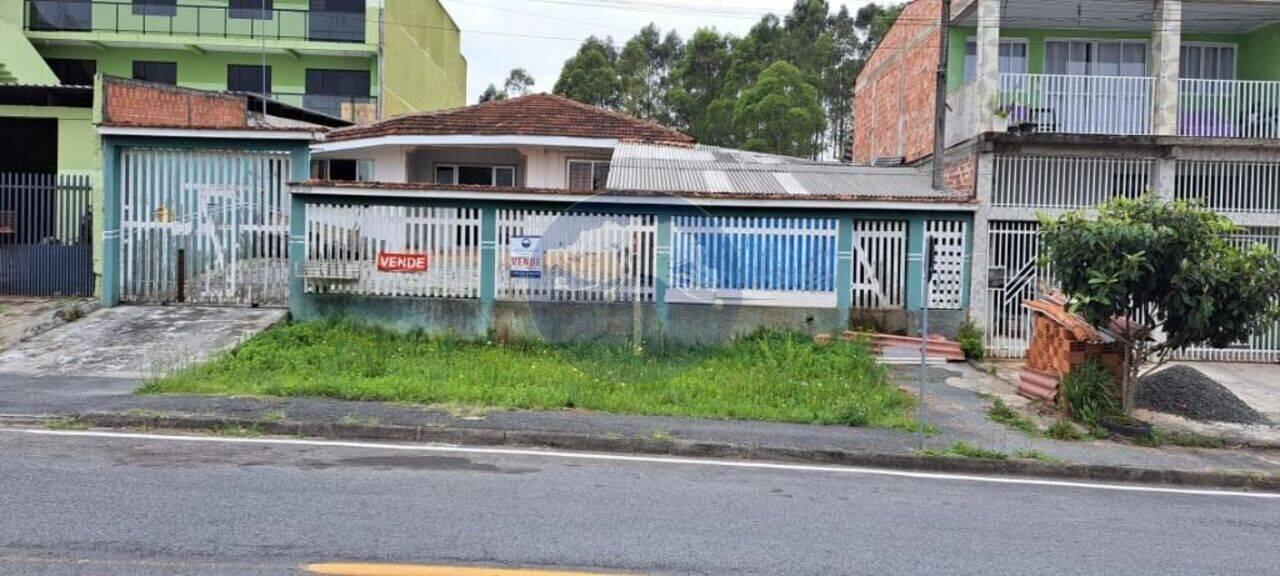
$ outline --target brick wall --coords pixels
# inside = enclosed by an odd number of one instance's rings
[[[879,157],[904,157],[905,161],[912,162],[933,154],[934,137],[936,72],[939,60],[941,0],[914,0],[907,5],[899,19],[890,30],[858,77],[855,88],[853,161],[864,165]]]
[[[106,124],[149,127],[234,129],[247,127],[247,100],[241,96],[217,93],[211,93],[139,82],[111,79],[103,83],[103,120]]]
[[[947,155],[944,160],[943,171],[944,184],[949,191],[959,194],[973,195],[976,191],[976,187],[978,163],[978,156],[971,150],[964,150],[963,153]]]
[[[1096,361],[1118,380],[1123,378],[1123,357],[1119,347],[1116,343],[1093,342],[1080,340],[1066,327],[1043,314],[1036,313],[1033,322],[1033,337],[1027,353],[1026,363],[1020,374],[1019,392],[1025,396],[1053,403],[1058,398],[1057,390],[1062,378],[1078,366],[1090,360]]]

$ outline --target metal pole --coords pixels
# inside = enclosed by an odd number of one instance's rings
[[[933,245],[930,239],[926,236],[925,241],[925,252],[923,260],[923,280],[921,289],[923,309],[921,334],[918,403],[917,411],[918,429],[918,446],[921,451],[925,448],[925,425],[924,410],[926,390],[927,366],[927,343],[929,331],[930,290],[933,262]]]
[[[946,125],[947,109],[946,103],[947,91],[947,69],[949,62],[949,38],[950,0],[941,0],[941,18],[939,28],[939,63],[936,76],[934,149],[933,156],[933,188],[939,190],[945,188],[944,172],[942,160],[945,154]]]

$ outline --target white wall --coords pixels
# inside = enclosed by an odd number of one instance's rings
[[[374,164],[374,180],[382,182],[404,183],[409,182],[432,182],[437,164],[455,164],[493,166],[515,165],[517,169],[517,182],[520,186],[532,188],[568,189],[568,161],[578,159],[609,160],[613,150],[588,148],[574,149],[561,149],[540,147],[512,148],[461,148],[384,146],[367,150],[313,154],[314,159],[341,159],[372,160]]]
[[[408,182],[407,173],[406,148],[399,146],[387,146],[363,150],[346,152],[320,153],[313,154],[313,159],[338,159],[369,160],[374,162],[373,177],[374,181],[399,183]]]

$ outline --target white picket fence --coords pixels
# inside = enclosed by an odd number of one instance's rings
[[[1137,198],[1148,191],[1153,180],[1155,160],[1150,158],[1103,158],[1025,155],[997,155],[994,159],[994,180],[991,205],[998,207],[1023,207],[1053,209],[1073,209],[1090,208],[1116,197]]]
[[[306,259],[302,267],[308,292],[370,295],[451,298],[478,298],[480,282],[480,210],[464,208],[420,207],[376,205],[312,204],[306,210]],[[378,272],[377,259],[380,253],[423,254],[429,258],[427,272]]]
[[[498,210],[497,271],[497,298],[502,300],[588,302],[653,301],[656,258],[656,217],[652,215],[573,213],[532,210]],[[512,237],[540,236],[544,268],[539,278],[513,277],[511,271],[510,244]]]
[[[967,239],[967,223],[962,221],[933,220],[926,222],[925,240],[926,246],[933,245],[934,273],[929,292],[929,308],[936,310],[959,310],[964,308],[964,275]]]
[[[718,302],[770,306],[836,307],[836,249],[839,223],[835,219],[754,217],[697,217],[681,216],[673,218],[672,245],[671,290],[668,294],[668,302],[711,303]]]
[[[1064,133],[1130,135],[1150,135],[1152,131],[1152,115],[1155,81],[1152,77],[1064,75],[1038,74],[1000,74],[1001,86],[998,103],[1004,110],[1009,110],[1011,122],[1025,121],[1035,123],[1038,131]]]
[[[903,308],[906,303],[906,267],[908,255],[908,223],[904,221],[859,220],[854,222],[853,281],[853,306],[858,309],[884,309]]]
[[[1272,162],[1227,161],[1205,160],[1180,160],[1177,164],[1175,195],[1179,200],[1195,200],[1216,211],[1230,213],[1280,213],[1280,164]]]

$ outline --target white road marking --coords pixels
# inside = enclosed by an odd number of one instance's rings
[[[630,455],[531,449],[474,447],[439,444],[400,444],[279,438],[256,438],[170,435],[100,431],[75,431],[15,428],[0,428],[0,432],[45,436],[80,437],[199,443],[242,444],[351,448],[398,451],[476,454],[677,465],[882,476],[937,480],[1072,488],[1115,491],[1280,500],[1280,493],[1256,492],[1097,483],[1016,477],[1004,477],[908,471],[872,468],[830,466],[658,456]]]

